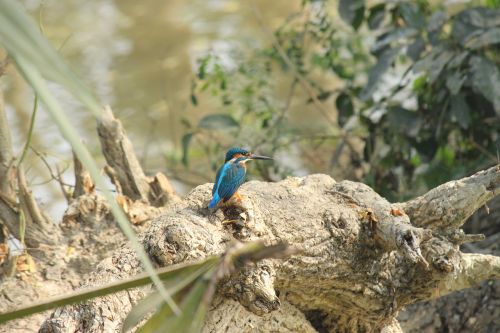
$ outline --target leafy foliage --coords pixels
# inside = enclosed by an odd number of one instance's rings
[[[386,53],[398,49],[397,54],[401,57],[393,57],[390,61],[390,66],[401,66],[410,74],[406,81],[394,86],[381,98],[377,98],[373,92],[361,96],[367,101],[360,117],[369,129],[364,152],[365,160],[373,161],[370,172],[372,184],[390,194],[420,187],[425,189],[495,161],[495,152],[500,146],[498,131],[500,127],[498,94],[492,93],[499,90],[500,81],[498,65],[499,60],[497,30],[500,24],[500,11],[486,8],[474,8],[466,9],[451,17],[439,10],[432,12],[429,3],[422,1],[416,3],[402,2],[390,9],[391,19],[386,25],[396,27],[392,31],[380,33],[372,49],[377,58],[377,65],[372,69],[370,77],[380,64],[388,63]],[[415,105],[407,106],[397,97],[404,95],[405,90],[410,97],[415,99]]]
[[[243,139],[253,147],[265,146],[271,152],[290,152],[298,146],[304,156],[324,156],[331,154],[331,160],[319,160],[320,165],[312,168],[326,173],[339,161],[342,154],[348,156],[351,166],[360,169],[363,180],[391,199],[401,199],[406,193],[414,195],[447,180],[496,162],[496,153],[500,146],[500,76],[499,71],[500,11],[492,0],[487,3],[488,7],[465,7],[452,16],[445,6],[423,0],[390,2],[340,1],[338,5],[338,12],[344,23],[339,22],[331,11],[332,1],[304,1],[301,11],[292,15],[273,33],[274,41],[272,47],[255,50],[250,56],[241,57],[231,69],[209,63],[218,57],[211,54],[200,61],[199,74],[194,86],[203,88],[193,91],[196,96],[209,90],[219,99],[226,113],[234,116],[240,127],[229,136],[230,141],[239,142]],[[315,137],[328,138],[320,140],[301,140],[311,136],[301,126],[288,121],[289,103],[277,101],[278,90],[273,78],[283,74],[291,78],[290,95],[298,95],[300,89],[309,97],[303,102],[304,108],[312,104],[325,116],[326,123],[316,129]],[[325,82],[325,77],[340,83],[334,90]],[[334,105],[337,112],[337,122],[332,122],[330,117]],[[252,135],[245,134],[241,129],[249,126],[254,131]],[[260,64],[263,70],[244,70]],[[269,175],[259,169],[263,177]]]

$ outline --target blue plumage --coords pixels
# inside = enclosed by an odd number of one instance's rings
[[[221,167],[217,173],[216,179],[212,191],[213,197],[208,207],[211,208],[215,208],[220,201],[226,202],[233,196],[245,180],[246,174],[246,168],[244,162],[248,159],[245,157],[241,157],[236,159],[230,160]]]
[[[240,148],[232,148],[226,153],[225,162],[222,167],[218,169],[212,192],[213,197],[207,208],[215,208],[221,201],[226,202],[230,200],[232,196],[236,194],[238,188],[242,185],[245,180],[246,174],[246,167],[245,163],[250,160],[256,159],[267,160],[271,160],[272,158],[264,156],[260,156],[250,153],[248,150]]]
[[[227,162],[236,157],[242,156],[246,156],[250,155],[250,152],[246,149],[240,148],[236,148],[236,147],[228,150],[225,157],[225,162]]]

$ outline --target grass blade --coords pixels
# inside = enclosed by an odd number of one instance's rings
[[[142,273],[132,278],[85,290],[74,292],[68,296],[58,297],[53,298],[40,302],[12,311],[0,314],[0,324],[4,323],[11,320],[17,319],[43,311],[62,306],[78,303],[93,298],[102,296],[132,288],[143,286],[152,282],[151,276],[146,273]],[[218,260],[218,257],[212,256],[198,263],[192,264],[179,264],[162,269],[157,272],[159,278],[168,281],[176,280],[178,274],[184,275],[186,271],[192,271],[192,267],[198,267],[210,264],[212,268]]]
[[[46,87],[43,77],[49,78],[61,84],[77,98],[98,118],[101,114],[101,105],[85,84],[79,79],[48,41],[39,31],[34,21],[27,15],[22,7],[17,1],[9,0],[0,0],[0,40],[16,63],[25,78],[34,89],[35,93],[46,106],[48,111],[64,136],[70,143],[76,154],[91,175],[98,187],[102,189],[104,196],[110,204],[111,210],[123,232],[130,241],[132,246],[143,264],[146,271],[151,277],[159,292],[169,305],[173,307],[174,312],[179,313],[179,309],[172,300],[155,274],[153,266],[144,250],[140,244],[125,215],[114,199],[113,195],[108,189],[105,181],[91,155],[76,135],[76,130],[72,127],[57,101]]]
[[[214,258],[186,268],[174,275],[169,276],[168,279],[162,278],[165,287],[170,295],[174,296],[178,292],[186,287],[210,269],[217,263],[218,259]],[[122,332],[125,332],[135,326],[149,313],[160,308],[161,304],[164,303],[162,296],[154,292],[147,296],[135,305],[125,319],[122,328]],[[162,315],[164,318],[164,312],[161,308]]]
[[[61,84],[83,103],[88,106],[95,116],[99,116],[101,107],[99,102],[88,88],[62,59],[58,53],[41,33],[33,20],[27,15],[19,2],[10,0],[2,0],[0,3],[0,22],[2,22],[0,29],[0,39],[14,59],[21,55],[27,62],[32,64],[39,69],[40,73],[45,77]]]
[[[158,333],[162,332],[179,333],[185,332],[194,333],[200,332],[203,322],[211,297],[207,297],[207,291],[211,290],[210,284],[217,281],[211,277],[215,274],[216,267],[213,267],[195,281],[191,288],[187,291],[187,295],[182,299],[181,306],[182,314],[177,316],[170,311],[168,307],[164,306],[157,312],[151,316],[145,324],[136,331],[136,333]]]
[[[159,332],[185,332],[196,333],[200,331],[203,324],[204,318],[213,295],[207,295],[208,293],[213,294],[210,292],[216,288],[210,284],[214,284],[218,281],[212,277],[215,273],[216,269],[214,268],[205,273],[204,276],[200,277],[192,288],[187,296],[183,300],[181,304],[182,314],[178,316],[172,315],[164,321]]]

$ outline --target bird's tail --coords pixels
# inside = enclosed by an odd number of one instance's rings
[[[215,208],[220,200],[220,198],[218,194],[216,193],[213,197],[211,201],[208,206],[208,208],[212,209]]]

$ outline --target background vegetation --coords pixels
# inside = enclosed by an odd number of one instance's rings
[[[420,193],[439,184],[495,163],[500,145],[500,97],[499,45],[500,39],[499,11],[495,1],[484,2],[487,7],[477,7],[471,2],[458,9],[450,9],[445,2],[413,1],[382,2],[342,1],[338,2],[338,13],[344,22],[338,21],[333,1],[304,1],[300,10],[292,15],[275,31],[269,31],[272,44],[241,56],[233,67],[225,67],[216,54],[209,54],[199,60],[198,75],[193,86],[192,103],[196,105],[198,94],[210,94],[219,98],[224,113],[203,118],[194,130],[183,136],[186,156],[193,134],[210,135],[224,128],[230,135],[205,147],[205,154],[215,153],[230,140],[278,154],[297,156],[308,169],[362,180],[393,200]],[[322,126],[291,122],[290,103],[294,98],[305,107],[311,103],[313,110],[302,111],[304,119],[320,119]],[[293,172],[285,159],[271,170],[259,168],[259,176],[268,179],[276,179]],[[290,83],[288,100],[276,100],[276,82],[272,79],[286,73]],[[262,19],[258,9],[254,8],[258,18]]]

